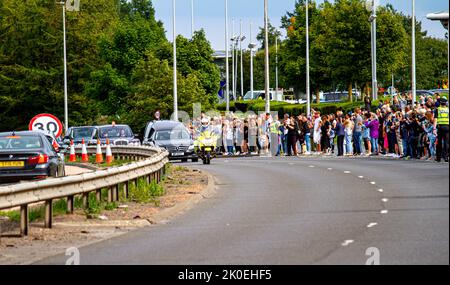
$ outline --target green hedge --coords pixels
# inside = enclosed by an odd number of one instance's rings
[[[327,103],[314,104],[310,104],[313,109],[321,112],[321,114],[330,114],[335,113],[339,110],[341,110],[345,113],[352,111],[357,107],[364,108],[364,103],[360,101],[356,102]],[[292,104],[284,102],[271,102],[271,110],[278,112],[279,117],[285,114],[291,114],[298,115],[303,113],[306,114],[306,104]],[[254,101],[246,101],[230,102],[230,111],[239,111],[243,112],[252,111],[256,113],[261,112],[265,110],[265,102],[260,100]],[[226,111],[226,104],[224,103],[216,106],[217,109],[221,111]],[[372,101],[372,107],[376,107],[378,105],[378,101]]]

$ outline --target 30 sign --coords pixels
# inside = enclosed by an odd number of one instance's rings
[[[30,131],[34,131],[38,130],[45,131],[52,133],[57,137],[61,136],[63,128],[63,126],[61,122],[58,118],[53,115],[49,114],[39,114],[32,119],[29,124],[29,129]]]

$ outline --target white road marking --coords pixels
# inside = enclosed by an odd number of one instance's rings
[[[383,202],[385,203],[389,201],[389,199],[385,198],[383,198],[382,201]]]
[[[388,210],[381,210],[380,213],[383,214],[387,214],[388,212]]]
[[[385,192],[384,191],[383,189],[378,189],[377,191],[381,193]]]
[[[365,177],[363,176],[358,176],[358,178],[363,179]]]
[[[315,166],[314,165],[310,165],[309,168],[315,168]]]
[[[377,223],[371,223],[366,226],[369,228],[371,228],[379,224]]]
[[[370,184],[375,185],[377,183],[373,181],[371,182],[370,183]]]
[[[287,163],[292,166],[293,165],[295,164],[293,163]]]
[[[334,169],[332,168],[327,168],[327,170],[331,170],[330,171]]]
[[[347,246],[355,241],[353,240],[348,240],[344,241],[341,245],[343,246]]]
[[[352,172],[350,171],[344,171],[345,174],[350,174]]]

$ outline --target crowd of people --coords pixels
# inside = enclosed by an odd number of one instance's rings
[[[211,118],[204,114],[188,126],[194,139],[202,125],[207,125],[216,135],[218,139],[218,152],[227,155],[239,155],[254,154],[280,156],[292,156],[317,154],[343,156],[370,156],[383,155],[397,158],[448,161],[448,115],[447,98],[438,95],[426,97],[421,96],[413,107],[410,95],[403,94],[394,96],[382,102],[376,108],[366,104],[364,108],[360,108],[344,113],[341,109],[333,114],[322,114],[318,111],[311,109],[311,116],[304,115],[284,114],[283,119],[274,114],[249,115],[244,118],[230,112],[225,116],[216,116]]]

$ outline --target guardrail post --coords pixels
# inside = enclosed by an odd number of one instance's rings
[[[21,236],[27,236],[28,234],[29,228],[28,205],[21,205],[20,208],[20,232]]]
[[[154,181],[156,178],[155,174],[153,171],[150,175],[152,181]]]
[[[85,209],[89,208],[89,193],[84,193],[82,194],[83,204],[83,208]]]
[[[114,188],[110,187],[108,189],[108,196],[107,200],[109,204],[110,203],[113,201],[113,189]]]
[[[126,181],[124,184],[124,191],[125,199],[128,199],[129,197],[129,193],[130,181]]]
[[[52,201],[51,199],[45,201],[45,210],[44,227],[47,228],[52,228],[52,214],[53,210],[52,205]]]
[[[73,214],[74,212],[74,196],[72,195],[67,197],[67,213],[69,214]]]
[[[102,192],[101,194],[101,189],[97,189],[96,192],[96,198],[97,202],[101,202],[101,196]]]
[[[118,191],[119,187],[118,186],[120,185],[116,185],[112,186],[112,199],[113,201],[111,202],[115,202],[119,200],[119,196],[118,193],[119,195]]]

